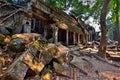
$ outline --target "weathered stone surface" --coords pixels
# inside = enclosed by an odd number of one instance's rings
[[[55,63],[54,61],[54,66],[52,67],[54,67],[56,72],[63,74],[64,74],[65,69],[63,65],[61,64]]]
[[[34,66],[31,65],[29,66],[28,63],[31,63],[29,64],[33,63],[32,60],[33,62],[34,55],[31,54],[36,54],[37,52],[37,50],[33,44],[31,47],[24,52],[23,53],[23,54],[18,57],[8,68],[4,74],[4,76],[5,76],[3,80],[23,80],[29,67],[31,67],[30,68]],[[27,64],[25,62],[23,58],[27,58],[25,59],[29,60]],[[31,62],[32,63],[29,62],[30,60]]]
[[[10,50],[14,52],[21,52],[25,50],[25,46],[26,42],[24,39],[17,38],[12,40],[11,41],[9,45]]]
[[[52,80],[53,75],[49,70],[47,71],[42,75],[42,79],[45,80]]]
[[[2,34],[0,34],[0,44],[5,44],[4,41],[5,36]]]
[[[18,60],[14,62],[8,69],[8,71],[5,76],[3,80],[24,80],[24,78],[28,69],[28,66],[25,64],[21,62],[19,62]],[[15,65],[14,66],[14,64],[15,64]]]
[[[57,54],[60,55],[64,53],[68,53],[70,51],[68,47],[64,46],[61,44],[57,44],[58,52]]]
[[[5,34],[6,35],[11,33],[4,27],[0,27],[0,33]]]
[[[3,46],[10,42],[11,41],[11,37],[7,35],[6,36],[2,34],[0,34],[0,45],[4,45]]]
[[[20,23],[17,22],[14,26],[14,28],[12,32],[12,34],[17,34],[21,33],[22,29],[22,23],[18,22]],[[17,15],[16,14],[16,16],[17,16]]]
[[[80,57],[78,57],[74,56],[73,60],[69,63],[72,63],[73,64],[80,69],[86,72],[86,73],[90,72],[92,68],[92,64],[88,61],[84,60]]]
[[[120,73],[116,73],[108,71],[104,71],[100,73],[102,74],[101,75],[105,77],[109,80],[120,80]]]
[[[29,43],[36,40],[40,37],[41,37],[41,35],[36,33],[24,33],[22,34],[18,34],[12,35],[12,38],[20,38],[25,39],[27,43]]]
[[[51,43],[50,42],[47,46],[48,52],[49,52],[54,56],[56,56],[58,51],[58,49],[56,45]]]
[[[64,63],[66,59],[66,54],[68,49],[67,49],[61,45],[57,46],[59,45],[55,46],[57,45],[50,43],[52,44],[47,44],[41,41],[44,41],[40,39],[41,40],[36,40],[31,46],[31,47],[24,52],[11,64],[5,73],[5,80],[7,80],[7,77],[11,79],[9,80],[23,80],[23,77],[24,79],[26,73],[27,73],[28,68],[29,68],[34,71],[35,71],[36,74],[39,74],[40,72],[44,73],[42,72],[47,72],[41,76],[44,80],[46,80],[47,78],[46,76],[50,77],[48,79],[49,80],[51,80],[51,78],[53,74],[52,74],[48,72],[44,71],[45,68],[50,69],[52,72],[51,68],[54,67],[55,71],[61,74],[64,72],[64,68],[62,63]],[[59,61],[54,63],[53,64],[55,65],[51,65],[51,63],[54,58],[57,58],[55,59]],[[13,44],[14,42],[15,41],[15,43],[18,39],[18,42],[19,42],[18,38],[19,39],[18,37],[17,40],[16,40],[17,39],[13,40]],[[61,51],[60,47],[61,49],[62,47],[62,50],[66,49],[66,51]],[[23,41],[25,40],[21,39],[20,39],[20,41],[24,40]],[[50,68],[48,67],[53,66]],[[19,43],[17,44],[20,44],[21,42]],[[16,49],[16,44],[15,47]]]

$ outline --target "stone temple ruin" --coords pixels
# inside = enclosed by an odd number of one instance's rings
[[[0,24],[1,28],[4,28],[6,32],[4,32],[0,31],[4,34],[8,34],[25,33],[36,33],[43,34],[41,35],[49,41],[55,43],[60,42],[65,45],[81,43],[86,43],[89,39],[89,32],[84,26],[81,20],[75,18],[68,15],[64,12],[51,6],[47,4],[41,0],[32,0],[29,4],[30,7],[26,10],[23,8],[19,6],[9,4],[3,3],[5,4],[1,4],[0,9]]]
[[[85,45],[88,41],[92,41],[95,40],[95,29],[92,27],[86,27],[86,26],[83,21],[79,19],[69,15],[64,12],[49,5],[42,0],[33,0],[29,3],[27,8],[23,8],[23,7],[5,2],[5,0],[0,0],[0,50],[0,54],[2,54],[2,50],[5,54],[12,54],[12,62],[8,64],[7,68],[4,72],[3,77],[2,75],[3,80],[29,80],[25,78],[27,76],[28,78],[29,74],[34,75],[38,75],[44,79],[42,80],[54,80],[50,77],[54,75],[55,80],[89,80],[98,79],[102,80],[106,79],[105,77],[101,76],[102,72],[98,72],[103,70],[105,70],[104,69],[109,71],[109,70],[113,69],[118,72],[119,66],[119,65],[107,63],[104,60],[93,54],[85,53],[80,46],[81,45],[75,45],[80,43]],[[67,67],[65,67],[65,71],[63,71],[63,66],[66,62],[67,63]],[[58,73],[55,72],[60,70],[64,72],[64,74]],[[16,42],[18,46],[21,46],[21,43],[18,41],[22,42],[22,47],[20,47],[16,48]],[[2,40],[3,42],[6,41],[11,43],[2,43],[1,45]],[[48,79],[44,78],[47,76],[51,78]],[[9,38],[12,37],[11,41],[7,38]],[[103,65],[107,65],[104,68]],[[55,62],[54,60],[59,60]],[[0,76],[0,80],[1,80],[1,75]],[[9,37],[6,35],[10,35]],[[1,69],[0,70],[0,74],[1,73]],[[0,69],[1,65],[0,63]],[[36,38],[38,39],[33,39]],[[93,49],[93,44],[92,47]],[[52,70],[51,68],[52,65]]]

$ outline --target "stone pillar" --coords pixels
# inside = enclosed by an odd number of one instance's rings
[[[78,33],[78,45],[80,42],[80,33]]]
[[[90,42],[90,33],[88,36]]]
[[[88,35],[86,35],[86,42],[88,42]]]
[[[56,45],[58,42],[58,30],[59,28],[54,24],[51,25],[51,26],[53,30],[53,40]]]
[[[46,38],[47,36],[47,26],[44,26],[44,28],[43,37]]]
[[[91,42],[93,38],[92,37],[92,31],[90,31],[90,40]]]
[[[68,47],[69,43],[69,32],[70,31],[66,30],[66,44]]]
[[[75,45],[76,39],[75,34],[77,33],[73,32],[73,42]]]
[[[84,33],[83,38],[83,44],[86,44],[86,35]]]
[[[58,42],[58,29],[60,28],[56,27],[55,28],[55,32],[54,33],[55,37],[54,42],[56,45]]]

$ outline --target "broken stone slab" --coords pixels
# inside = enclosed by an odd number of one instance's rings
[[[41,58],[37,60],[38,59],[30,60],[35,57],[31,55],[33,54],[26,54],[24,58],[23,57],[23,62],[31,69],[36,72],[39,73],[44,69],[45,65],[46,65],[51,61],[53,57],[52,57],[51,53],[41,53]]]
[[[5,37],[3,34],[0,34],[0,41],[3,41]]]
[[[65,54],[69,52],[71,50],[69,48],[59,43],[57,45],[58,50],[58,54],[57,52],[58,56],[64,53],[65,53]]]
[[[21,33],[23,34],[18,34],[12,35],[12,38],[20,38],[25,39],[27,43],[28,43],[32,42],[36,40],[40,37],[41,37],[41,35],[36,33]]]
[[[23,52],[25,49],[26,41],[24,39],[16,38],[17,39],[12,39],[9,44],[9,49],[14,52]]]
[[[115,52],[108,51],[106,54],[107,59],[115,61],[120,61],[120,57],[119,53]]]
[[[85,60],[80,57],[74,56],[72,61],[69,63],[71,64],[78,68],[79,70],[80,68],[80,71],[86,75],[90,72],[91,72],[92,68],[92,64],[88,61]]]
[[[71,51],[75,51],[80,49],[80,47],[78,46],[73,47],[69,48],[70,50]]]
[[[38,74],[42,71],[43,71],[47,64],[48,66],[49,64],[53,58],[54,58],[58,59],[61,63],[61,65],[66,62],[66,54],[69,49],[64,46],[60,45],[55,46],[57,45],[50,43],[52,44],[46,44],[43,42],[42,41],[44,40],[39,40],[41,39],[37,40],[31,45],[29,49],[28,49],[19,56],[8,68],[5,72],[4,75],[4,80],[8,80],[9,77],[10,79],[11,80],[23,80],[25,76],[28,69],[29,68],[34,71],[35,71],[37,75]],[[63,51],[64,50],[66,51]]]
[[[120,73],[116,73],[111,71],[104,71],[100,73],[101,75],[105,77],[109,80],[120,80]]]
[[[65,74],[65,67],[61,64],[59,64],[55,62],[53,63],[53,67],[54,67],[56,72],[63,74]]]
[[[37,48],[35,48],[36,41],[31,47],[24,52],[23,53],[23,54],[18,57],[8,68],[5,72],[4,75],[3,79],[6,80],[23,80],[25,76],[27,71],[30,66],[26,65],[24,59],[26,56],[28,58],[32,61],[34,57],[35,56],[29,54],[34,54],[34,55],[37,54]],[[28,54],[28,57],[27,56]]]
[[[17,34],[21,33],[23,27],[21,23],[22,22],[16,22],[16,24],[15,24],[13,29],[12,34]]]
[[[4,42],[5,36],[2,34],[0,34],[0,44],[6,44]]]
[[[1,46],[5,46],[7,44],[11,41],[11,37],[7,35],[0,34],[0,44]]]
[[[113,49],[117,48],[117,45],[108,45],[107,48],[109,49]]]
[[[44,44],[40,43],[42,42],[38,40],[36,41],[35,41],[31,47],[24,52],[23,53],[23,54],[18,57],[9,67],[5,72],[4,75],[4,80],[8,80],[8,78],[10,78],[9,80],[23,80],[28,69],[29,68],[33,70],[34,71],[39,73],[40,72],[44,69],[45,65],[49,63],[52,59],[53,58],[51,53],[47,51],[45,51],[45,49]],[[38,51],[41,56],[42,54],[42,57],[40,57],[40,60],[36,58],[36,54],[38,54]]]
[[[97,45],[100,45],[100,42],[94,41],[93,43]]]
[[[28,66],[25,64],[19,61],[18,61],[14,63],[8,68],[8,69],[5,73],[5,77],[4,75],[3,80],[24,80],[24,76],[25,76],[28,69]]]
[[[0,27],[0,33],[5,34],[3,35],[7,35],[11,33],[5,28],[7,27]]]
[[[42,48],[44,50],[40,52],[41,54],[41,56],[39,60],[40,61],[34,60],[34,63],[30,62],[32,61],[27,58],[28,56],[30,59],[29,55],[25,55],[27,56],[23,58],[26,60],[24,60],[27,65],[33,70],[38,71],[36,72],[41,72],[45,66],[46,65],[50,63],[53,58],[55,58],[62,63],[66,62],[66,54],[65,53],[67,52],[61,52],[60,50],[60,46],[61,45],[57,46],[54,44],[50,43],[46,45]],[[64,48],[66,48],[65,46]]]
[[[53,74],[49,72],[45,72],[47,73],[43,75],[42,78],[44,80],[52,80]]]

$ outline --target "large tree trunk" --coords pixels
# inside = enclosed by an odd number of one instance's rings
[[[101,39],[99,48],[98,55],[105,58],[106,51],[107,45],[107,38],[106,33],[107,35],[106,23],[106,19],[107,11],[109,4],[111,0],[106,0],[104,4],[102,9],[100,18],[101,30]]]
[[[120,17],[118,16],[117,24],[118,28],[118,46],[120,46]]]
[[[120,46],[120,23],[119,10],[119,1],[117,0],[116,3],[117,4],[116,11],[116,21],[118,33],[118,46]]]

